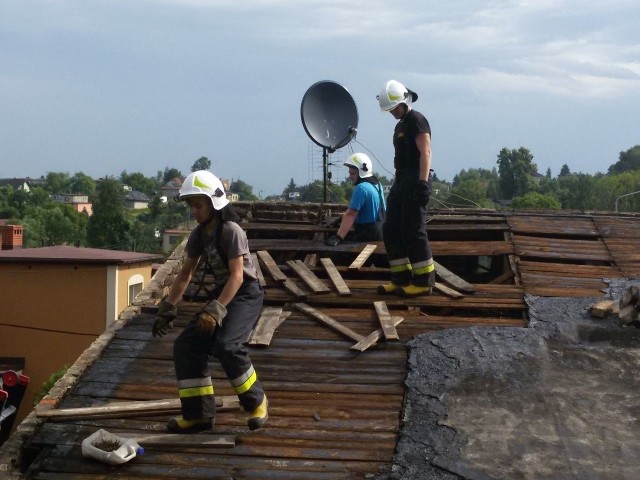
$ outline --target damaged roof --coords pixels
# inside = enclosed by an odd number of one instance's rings
[[[291,479],[402,478],[393,467],[403,420],[411,417],[405,410],[407,376],[412,366],[407,359],[408,345],[416,336],[455,329],[488,327],[524,329],[529,320],[527,297],[604,297],[610,278],[640,278],[640,223],[635,216],[584,214],[547,214],[482,211],[432,211],[428,226],[438,279],[433,295],[411,298],[377,295],[376,286],[388,278],[384,244],[347,243],[327,248],[321,240],[337,229],[328,225],[344,208],[338,205],[273,204],[258,202],[237,204],[252,251],[260,265],[265,293],[263,313],[250,344],[253,363],[271,403],[267,427],[250,433],[219,363],[212,361],[214,386],[220,405],[215,428],[209,433],[177,437],[164,434],[167,418],[178,411],[171,342],[203,303],[203,290],[194,282],[185,294],[174,329],[162,339],[152,338],[153,308],[179,268],[184,243],[176,249],[132,307],[84,353],[0,450],[0,465],[15,478],[101,479],[116,475],[121,478],[178,478]],[[81,456],[80,443],[100,428],[139,441],[146,453],[116,468]],[[212,281],[204,272],[202,284]]]

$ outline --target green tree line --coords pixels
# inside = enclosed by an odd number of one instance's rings
[[[50,172],[28,192],[8,186],[0,187],[0,219],[24,226],[24,247],[34,247],[62,244],[161,253],[161,232],[184,225],[189,221],[189,213],[184,204],[164,200],[159,193],[162,186],[176,177],[184,178],[178,169],[166,167],[151,178],[139,172],[121,172],[120,176],[95,180],[82,172],[74,173]],[[640,144],[620,154],[617,162],[608,167],[607,173],[588,174],[572,173],[568,165],[563,165],[558,176],[553,177],[550,170],[543,175],[538,172],[532,152],[523,147],[513,149],[503,148],[498,154],[495,167],[491,169],[476,168],[462,169],[449,183],[435,177],[430,207],[435,208],[493,208],[571,210],[578,211],[612,211],[616,206],[620,212],[640,212],[640,195],[627,195],[640,191]],[[319,180],[298,186],[292,177],[280,195],[271,199],[310,202],[323,202],[325,185]],[[55,202],[50,195],[64,193],[87,195],[93,207],[93,215],[75,211],[70,205]],[[327,202],[347,204],[354,187],[348,179],[337,183],[327,182]],[[140,210],[126,209],[124,184],[151,197],[148,208]],[[240,200],[257,200],[253,187],[240,179],[232,181],[228,193],[236,193]],[[205,157],[201,157],[192,164],[191,171],[210,168],[211,162]],[[384,186],[390,185],[392,181],[383,176],[377,176]]]
[[[499,152],[495,168],[462,170],[454,178],[451,184],[436,181],[433,202],[446,206],[461,207],[479,206],[485,208],[507,207],[515,209],[561,209],[579,211],[613,211],[617,205],[619,212],[640,212],[640,195],[627,195],[640,191],[640,144],[626,151],[620,153],[618,161],[610,166],[606,174],[598,173],[593,175],[581,173],[572,173],[568,165],[564,163],[557,177],[552,177],[550,169],[543,175],[539,174],[532,153],[526,148],[511,149],[504,148]]]

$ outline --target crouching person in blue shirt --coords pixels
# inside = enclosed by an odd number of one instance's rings
[[[372,161],[365,153],[354,153],[343,164],[349,168],[349,178],[355,187],[347,210],[343,215],[337,234],[325,239],[325,245],[335,246],[343,242],[352,226],[354,230],[353,239],[358,242],[377,241],[383,240],[382,233],[382,224],[384,220],[386,208],[382,186],[378,180],[373,174]]]

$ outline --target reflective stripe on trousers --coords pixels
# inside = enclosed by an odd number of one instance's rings
[[[255,409],[262,401],[264,394],[249,355],[248,349],[245,345],[261,311],[264,293],[257,281],[248,281],[243,284],[232,301],[227,306],[227,315],[222,323],[210,337],[204,337],[197,330],[195,317],[174,342],[174,362],[182,408],[182,416],[187,419],[215,417],[215,399],[213,393],[213,385],[209,391],[206,384],[211,384],[209,358],[211,354],[217,358],[234,388],[244,409],[248,411]],[[185,396],[180,393],[184,388]]]

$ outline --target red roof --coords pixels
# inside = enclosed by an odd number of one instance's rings
[[[157,254],[89,248],[83,248],[68,246],[50,246],[52,247],[29,248],[10,250],[4,250],[0,251],[0,263],[76,263],[99,264],[126,264],[142,262],[155,262],[164,260],[164,256]]]

